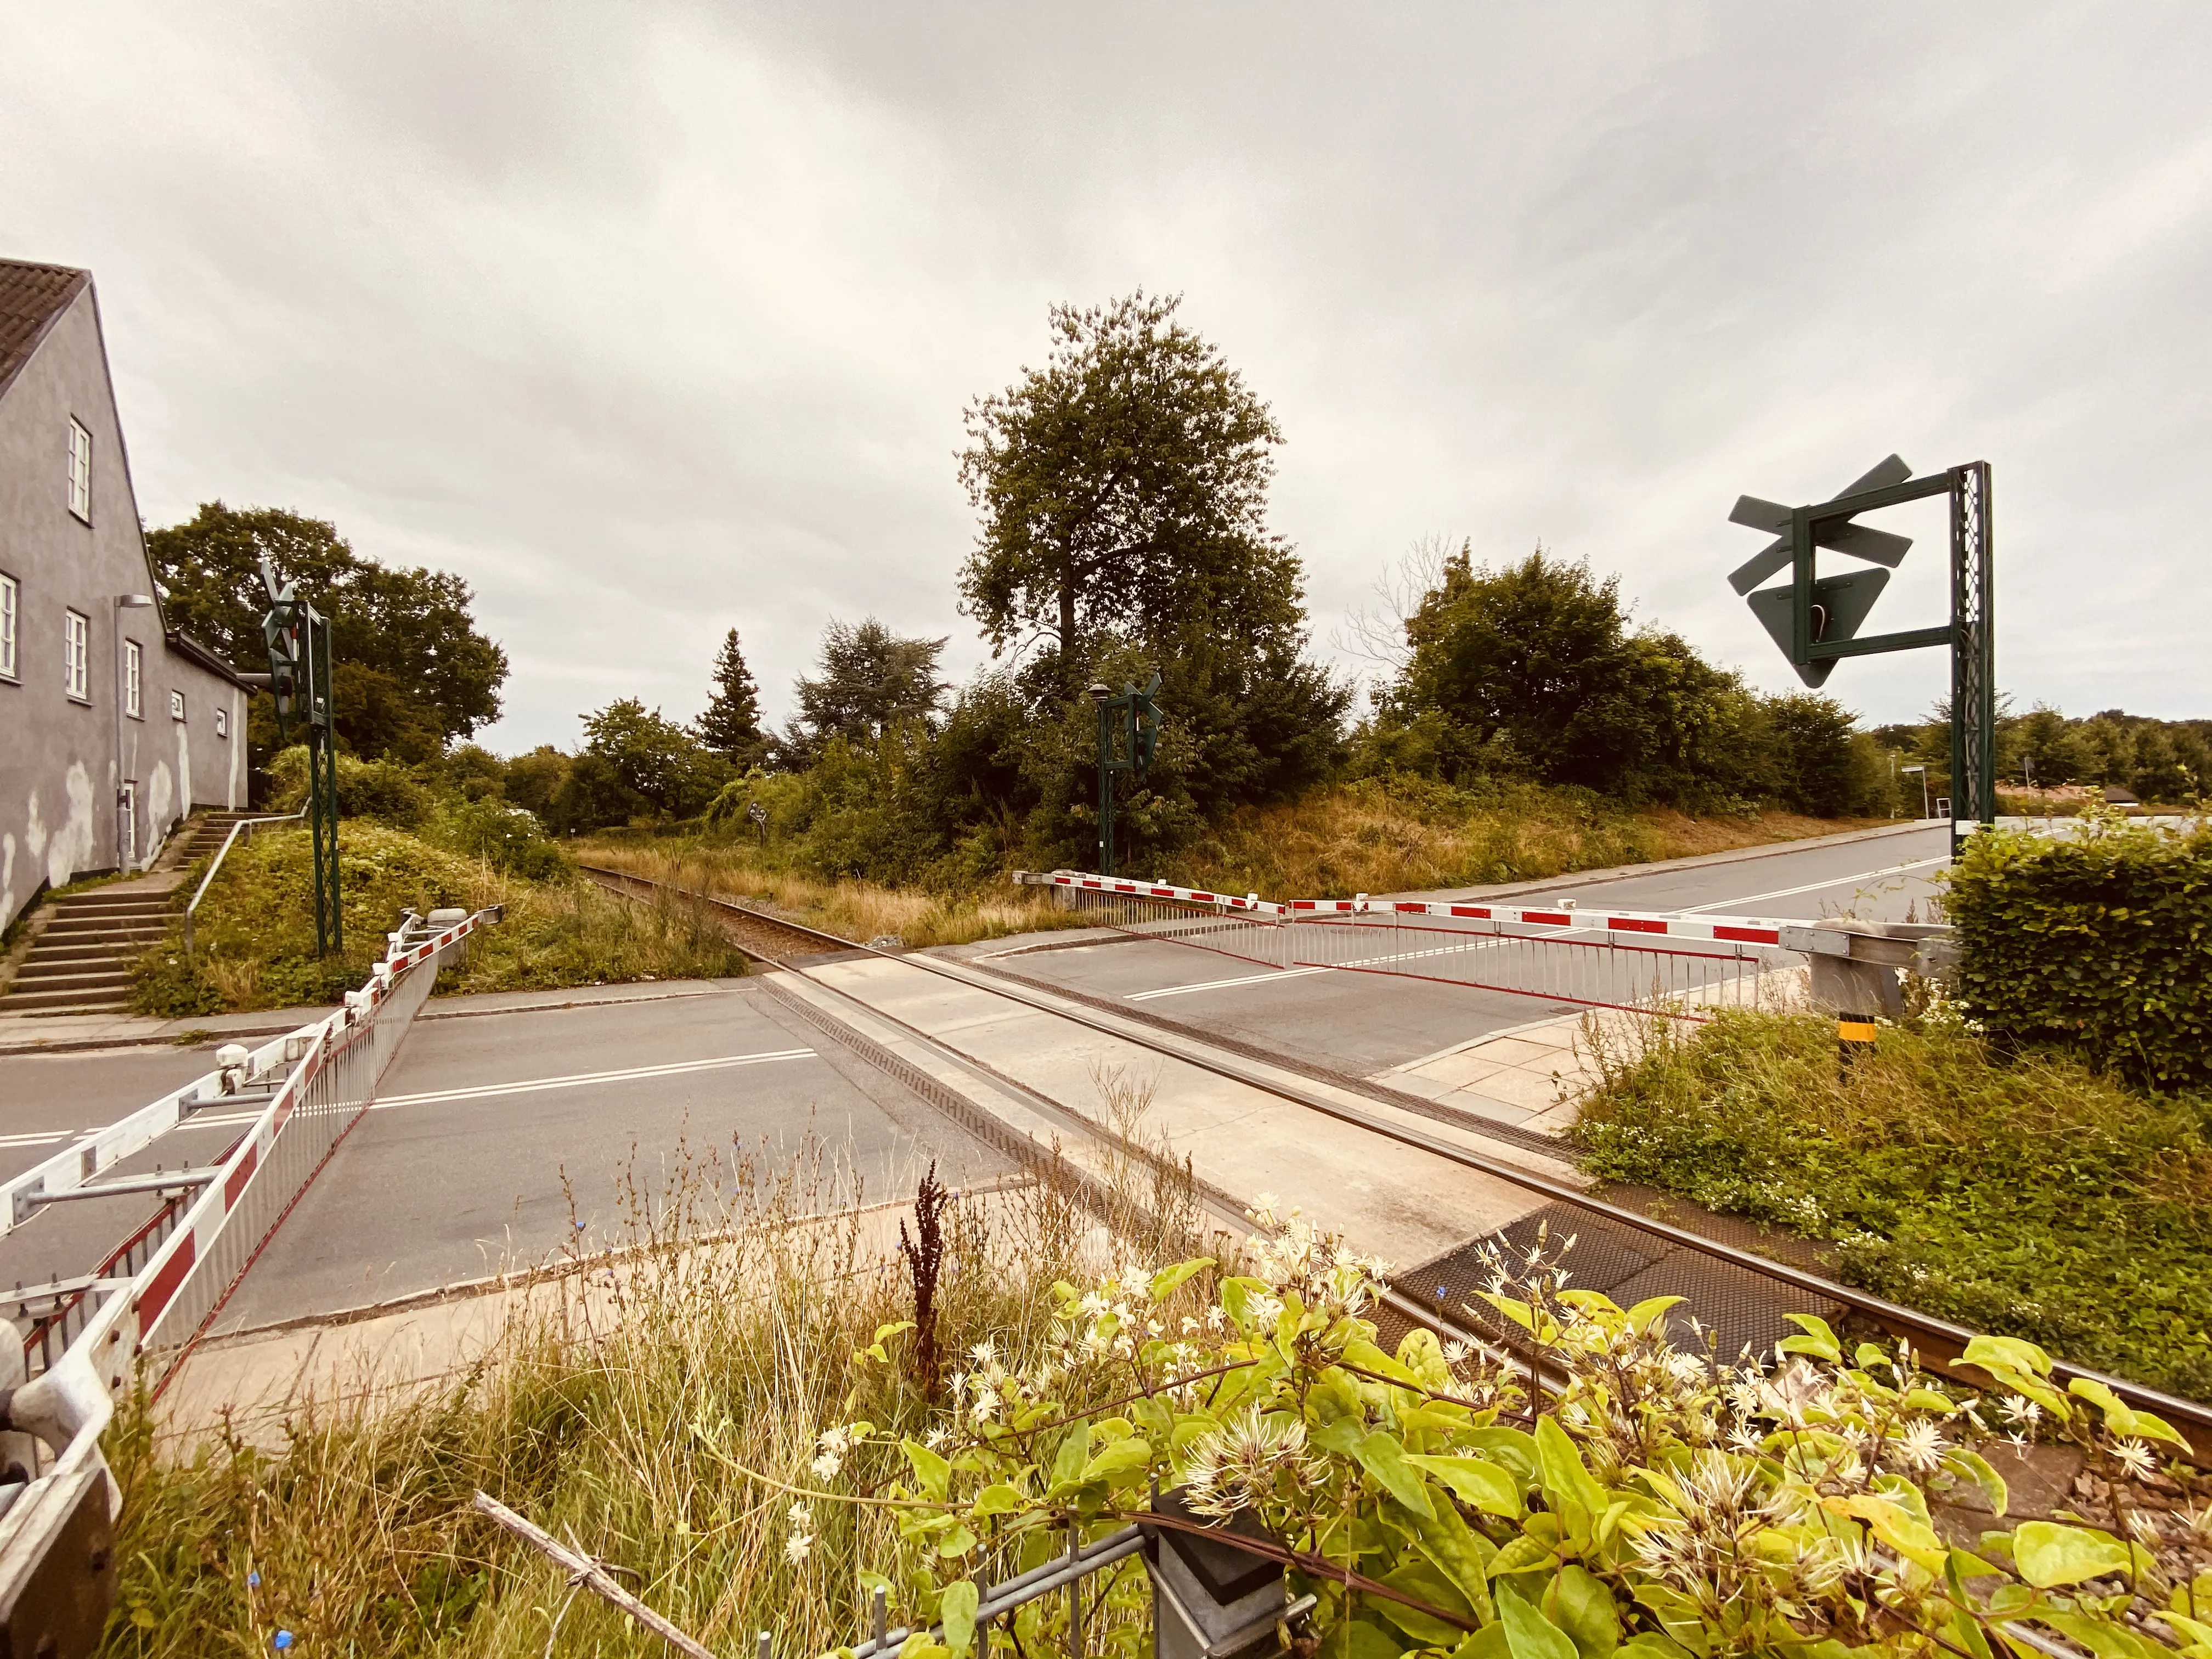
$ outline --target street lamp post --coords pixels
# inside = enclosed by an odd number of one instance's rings
[[[1096,682],[1086,691],[1097,712],[1100,763],[1098,811],[1100,873],[1112,875],[1114,868],[1113,830],[1113,799],[1114,744],[1109,703],[1112,690],[1105,683]]]
[[[1905,765],[1899,769],[1905,774],[1920,774],[1923,795],[1923,817],[1934,816],[1932,804],[1929,799],[1926,765],[1923,764]]]
[[[115,760],[115,819],[118,836],[118,871],[127,876],[136,868],[135,781],[125,777],[124,730],[125,694],[122,613],[126,610],[153,607],[156,602],[150,594],[126,593],[113,597],[112,623]]]

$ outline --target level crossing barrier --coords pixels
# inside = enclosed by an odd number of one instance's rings
[[[1276,901],[1065,871],[1015,873],[1017,884],[1049,887],[1064,905],[1124,934],[1191,945],[1278,969],[1328,969],[1407,977],[1586,1007],[1672,1011],[1695,1020],[1714,1007],[1758,1005],[1776,974],[1802,960],[1803,925],[1766,919],[1618,910],[1580,911],[1571,900],[1536,906],[1369,898]]]
[[[0,1652],[88,1651],[112,1592],[112,1538],[121,1497],[98,1446],[118,1396],[143,1381],[157,1394],[342,1139],[364,1113],[442,966],[502,911],[498,906],[472,915],[434,911],[427,924],[410,913],[365,983],[331,1014],[250,1050],[234,1043],[218,1051],[216,1068],[71,1145],[0,1186],[0,1237],[22,1227],[51,1204],[145,1192],[160,1199],[156,1211],[88,1274],[15,1291],[9,1298],[30,1325],[19,1350],[0,1343],[0,1464],[13,1464],[0,1479]],[[145,1175],[118,1175],[115,1170],[206,1113],[253,1110],[252,1121],[212,1164]]]

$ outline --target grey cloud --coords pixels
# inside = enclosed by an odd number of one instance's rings
[[[613,8],[579,3],[386,9],[101,4],[0,23],[0,247],[95,270],[145,512],[164,523],[208,497],[289,504],[337,519],[366,550],[462,571],[516,662],[500,744],[574,740],[577,714],[623,694],[695,713],[720,631],[738,625],[775,708],[833,613],[953,635],[956,668],[983,658],[951,599],[970,520],[952,475],[963,404],[1043,355],[1045,307],[1144,287],[1177,292],[1285,422],[1276,520],[1308,558],[1318,640],[1416,538],[1468,535],[1492,558],[1546,543],[1625,575],[1642,611],[1778,687],[1790,676],[1721,578],[1749,549],[1723,516],[1738,492],[1811,499],[1895,448],[1923,469],[1984,456],[1996,465],[2002,681],[2021,696],[2173,715],[2212,713],[2194,617],[2205,586],[2188,538],[2206,516],[2208,219],[2212,128],[2201,99],[2212,20],[2199,9],[1851,8]],[[1831,687],[1877,719],[1916,714],[1941,687],[1940,662],[1847,664]],[[1939,602],[1940,546],[1917,552],[1888,606]]]

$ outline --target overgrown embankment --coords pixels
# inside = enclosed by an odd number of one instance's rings
[[[315,954],[312,848],[305,828],[268,830],[233,849],[195,915],[195,951],[184,951],[180,918],[169,939],[142,958],[133,989],[137,1011],[171,1017],[331,1003],[362,982],[404,910],[506,905],[504,922],[480,934],[465,965],[441,975],[441,994],[545,988],[638,980],[732,975],[743,972],[743,958],[713,922],[683,907],[646,907],[600,891],[574,877],[557,857],[546,879],[501,872],[489,857],[469,858],[371,819],[349,819],[339,826],[344,951],[323,958]],[[198,885],[197,870],[179,894]]]
[[[2033,1340],[2067,1358],[2198,1398],[2212,1399],[2212,1152],[2204,1103],[2145,1097],[2066,1055],[2005,1058],[1956,1022],[1884,1028],[1873,1053],[1841,1069],[1832,1021],[1815,1015],[1727,1011],[1690,1036],[1654,1031],[1637,1052],[1607,1054],[1601,1083],[1583,1103],[1577,1133],[1589,1172],[1672,1191],[1713,1209],[1747,1215],[1834,1244],[1845,1281],[1965,1325]]]
[[[1335,896],[1502,883],[1778,842],[1887,823],[1887,819],[1821,819],[1771,811],[1696,818],[1668,808],[1629,809],[1586,790],[1530,784],[1482,784],[1469,788],[1399,775],[1316,787],[1291,804],[1239,810],[1209,829],[1165,867],[1134,871],[1191,885],[1274,897]],[[872,878],[851,807],[796,776],[757,779],[728,793],[720,812],[681,831],[613,832],[570,845],[580,859],[775,906],[811,925],[860,939],[895,933],[910,945],[956,943],[1070,923],[1062,913],[1005,884],[1015,855],[942,862],[895,884]],[[757,803],[768,817],[758,829],[744,813]]]

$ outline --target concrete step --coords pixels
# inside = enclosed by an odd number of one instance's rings
[[[149,926],[141,927],[112,927],[78,930],[57,937],[52,930],[41,937],[41,942],[52,938],[55,945],[72,947],[94,945],[125,950],[143,950],[166,939],[167,933],[166,926]]]
[[[171,913],[171,894],[148,895],[128,905],[84,906],[58,905],[52,909],[50,926],[95,924],[126,921],[143,917],[159,917]]]
[[[127,987],[131,976],[128,966],[121,964],[107,964],[88,969],[82,964],[69,964],[76,971],[40,975],[33,979],[27,971],[20,971],[14,987],[45,992],[68,990],[105,992]]]
[[[75,911],[78,909],[129,909],[136,905],[165,905],[168,901],[168,890],[150,890],[147,887],[94,887],[88,894],[70,894],[64,898],[54,898],[53,906],[58,911]]]
[[[129,1006],[127,985],[118,988],[82,988],[12,990],[0,1000],[0,1013],[53,1013],[111,1011]]]
[[[15,971],[17,980],[46,980],[70,973],[128,973],[139,957],[139,951],[100,951],[95,956],[69,956],[52,957],[33,951]]]
[[[16,970],[16,983],[23,983],[34,980],[42,981],[102,975],[120,975],[127,978],[135,957],[107,954],[89,960],[46,961],[34,955],[26,959]]]
[[[88,959],[106,960],[116,953],[112,946],[98,943],[70,943],[53,944],[43,938],[34,943],[25,960],[40,962]]]
[[[174,914],[166,905],[143,910],[77,914],[64,913],[54,915],[40,935],[41,939],[64,934],[73,935],[100,929],[158,927],[165,926]]]

